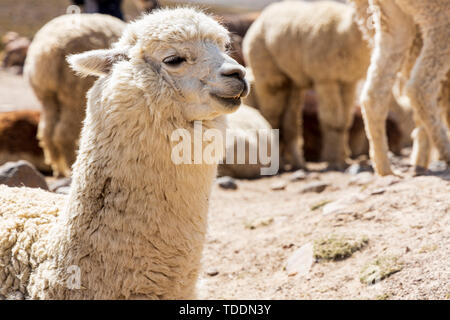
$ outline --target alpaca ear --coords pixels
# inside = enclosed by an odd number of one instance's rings
[[[71,55],[67,57],[67,60],[72,69],[82,76],[94,75],[98,76],[102,76],[108,74],[111,70],[113,65],[118,61],[123,60],[127,60],[128,57],[124,50],[114,49],[104,49],[100,50],[93,50],[78,54]]]

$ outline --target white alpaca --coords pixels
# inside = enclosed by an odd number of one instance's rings
[[[333,167],[341,168],[346,165],[346,160],[349,155],[348,132],[352,124],[356,85],[365,75],[370,59],[370,50],[354,20],[355,12],[350,6],[330,1],[307,3],[299,1],[283,1],[268,6],[250,27],[244,39],[243,46],[244,56],[254,75],[256,96],[261,113],[274,128],[280,128],[284,147],[282,151],[283,160],[294,168],[304,167],[301,110],[306,90],[313,88],[317,93],[319,105],[318,113],[321,126],[323,139],[322,158]]]
[[[0,187],[0,294],[7,297],[24,297],[48,299],[185,299],[195,298],[195,287],[206,228],[206,221],[211,185],[216,174],[216,164],[176,165],[171,160],[172,143],[170,137],[174,129],[186,129],[192,133],[194,120],[202,120],[204,128],[222,127],[223,115],[235,111],[248,90],[244,79],[245,69],[224,53],[229,38],[226,30],[210,17],[192,9],[182,8],[171,10],[158,10],[129,25],[117,45],[111,50],[96,50],[73,56],[69,59],[73,68],[83,74],[101,75],[90,91],[78,156],[73,168],[73,180],[68,198],[32,189]]]
[[[420,29],[423,41],[423,45],[403,89],[406,96],[424,128],[427,135],[438,150],[442,159],[450,164],[450,142],[448,134],[449,130],[443,122],[438,105],[438,96],[443,93],[442,84],[446,79],[450,66],[450,27],[449,23],[450,9],[450,2],[446,0],[352,0],[362,17],[369,6],[376,13],[373,17],[375,28],[375,35],[374,48],[366,82],[361,97],[366,130],[370,143],[370,152],[376,172],[381,175],[387,175],[392,173],[387,154],[387,145],[385,127],[385,123],[391,91],[397,76],[397,72],[401,69],[412,46],[417,33],[416,26]],[[427,165],[428,159],[419,154],[414,154],[413,158],[416,165]]]
[[[55,176],[62,175],[69,176],[71,166],[75,160],[82,121],[85,116],[86,94],[95,81],[95,77],[90,76],[82,79],[75,74],[68,64],[65,58],[68,55],[90,50],[109,48],[121,35],[125,26],[124,22],[112,16],[100,14],[73,14],[60,16],[45,24],[35,35],[28,51],[24,69],[25,76],[33,89],[42,106],[42,114],[39,125],[38,136],[40,144],[44,151],[47,164],[51,165]]]

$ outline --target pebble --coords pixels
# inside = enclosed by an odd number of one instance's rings
[[[288,258],[285,269],[287,272],[288,276],[304,276],[308,274],[314,262],[313,253],[313,247],[312,243],[307,243],[300,248],[294,251],[292,255]]]
[[[363,172],[373,172],[373,168],[370,165],[366,164],[358,163],[354,163],[356,164],[353,164],[347,168],[346,173],[353,175],[356,175]]]
[[[57,192],[58,194],[58,189],[66,187],[70,187],[72,179],[67,177],[65,178],[57,179],[49,184],[49,190],[53,192]]]
[[[8,162],[0,167],[0,184],[4,184],[11,187],[22,187],[22,186],[34,188],[40,188],[45,190],[49,189],[44,176],[30,163],[27,161],[21,160],[16,162]]]
[[[284,190],[286,188],[287,184],[287,182],[282,180],[283,181],[278,181],[276,182],[271,185],[271,189],[275,191]]]
[[[351,194],[345,197],[329,203],[325,205],[322,209],[322,213],[325,215],[336,214],[351,214],[355,211],[353,208],[354,204],[362,202],[368,199],[369,195],[358,193],[354,193],[356,194]]]
[[[447,164],[443,161],[432,161],[429,166],[429,170],[433,172],[440,172],[444,171],[449,168],[448,167]]]
[[[349,184],[352,185],[356,185],[360,186],[369,184],[373,182],[374,180],[374,176],[372,173],[368,172],[362,172],[357,174],[349,180]]]
[[[289,178],[290,181],[298,181],[303,180],[307,178],[307,174],[304,170],[300,169],[292,173]]]
[[[237,190],[238,188],[238,186],[235,180],[232,178],[228,176],[225,176],[217,178],[217,183],[222,189],[233,190]]]
[[[324,191],[329,185],[328,183],[322,182],[311,182],[313,183],[309,183],[302,188],[300,192],[303,193],[311,192],[320,193]]]
[[[219,273],[219,271],[217,270],[209,270],[211,271],[207,271],[206,274],[209,276],[213,277],[218,275]]]

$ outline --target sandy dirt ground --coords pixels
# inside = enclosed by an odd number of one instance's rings
[[[15,110],[29,109],[40,110],[40,105],[38,101],[34,95],[32,89],[21,75],[15,74],[14,70],[10,70],[0,69],[0,112],[3,112]]]
[[[450,169],[429,172],[424,176],[414,176],[408,169],[403,158],[397,168],[404,170],[401,177],[377,177],[367,172],[354,175],[336,172],[317,173],[313,171],[302,181],[289,181],[292,173],[251,181],[239,180],[237,190],[223,190],[216,185],[212,193],[208,231],[199,286],[199,297],[203,299],[450,299]],[[368,238],[367,245],[344,260],[328,262],[314,260],[307,274],[289,275],[285,269],[288,259],[300,248],[330,234],[343,235],[356,238],[363,236]],[[401,270],[382,280],[370,285],[361,282],[360,277],[365,266],[382,257],[395,257]],[[323,192],[303,192],[304,187],[315,182],[322,182],[328,185]],[[272,190],[272,186],[288,182],[285,190]]]

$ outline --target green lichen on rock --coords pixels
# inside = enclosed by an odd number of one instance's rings
[[[377,295],[375,298],[375,300],[387,300],[389,299],[391,295],[387,293],[383,293],[385,294]]]
[[[351,256],[355,252],[365,247],[368,243],[368,238],[364,236],[338,235],[334,234],[315,240],[314,243],[314,256],[316,260],[329,260],[335,261],[345,259]]]
[[[360,281],[365,284],[374,284],[392,275],[393,274],[402,270],[403,266],[398,257],[396,256],[381,256],[375,260],[365,265],[362,269],[360,275]]]

